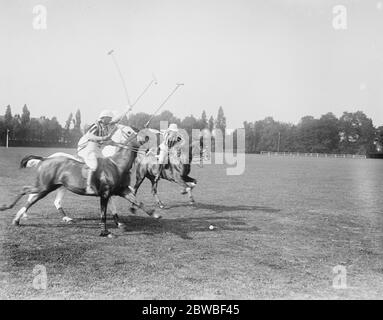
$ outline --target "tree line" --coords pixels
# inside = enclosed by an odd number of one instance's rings
[[[48,118],[44,116],[37,118],[31,118],[27,105],[24,105],[21,115],[17,114],[13,115],[10,104],[5,109],[4,117],[0,115],[0,143],[3,147],[6,142],[7,130],[9,133],[9,146],[28,146],[51,147],[76,147],[79,139],[90,126],[85,124],[82,128],[81,113],[79,108],[74,115],[70,113],[63,127],[59,122],[56,117]],[[122,119],[121,123],[131,126],[137,129],[142,129],[150,119],[150,128],[160,129],[160,121],[167,121],[170,123],[176,123],[178,127],[186,130],[191,137],[193,129],[211,129],[218,128],[225,132],[226,128],[226,120],[222,107],[220,107],[216,119],[211,116],[208,118],[204,110],[200,117],[188,116],[183,119],[178,118],[171,112],[166,110],[155,116],[142,112],[132,114],[127,118]]]
[[[329,153],[365,154],[376,150],[375,139],[383,146],[383,126],[375,127],[371,118],[361,111],[353,112],[344,112],[339,119],[332,113],[325,114],[317,119],[311,116],[306,116],[301,119],[298,124],[294,124],[276,121],[271,117],[252,122],[245,121],[243,125],[245,132],[245,152],[250,153],[258,153],[262,151]],[[87,129],[87,125],[81,126],[81,113],[78,109],[74,114],[70,113],[63,127],[58,121],[56,117],[49,118],[42,116],[38,118],[31,118],[29,109],[25,104],[21,114],[12,115],[11,107],[7,105],[4,116],[0,116],[0,145],[5,145],[7,129],[9,130],[10,146],[76,147],[78,140]],[[155,116],[142,112],[131,114],[128,119],[124,118],[122,122],[137,129],[142,129],[150,119],[150,128],[160,129],[160,122],[176,123],[179,127],[185,129],[191,137],[193,129],[208,129],[212,132],[216,129],[220,129],[222,133],[226,133],[226,118],[222,107],[219,107],[217,117],[208,116],[204,110],[199,118],[191,115],[182,119],[177,117],[171,112],[166,110]],[[236,129],[233,133],[235,139]]]
[[[22,114],[12,114],[11,106],[9,105],[5,108],[5,112],[4,116],[0,116],[0,141],[1,145],[5,144],[7,133],[8,132],[10,146],[29,146],[52,147],[72,147],[82,135],[81,124],[81,115],[80,110],[77,110],[74,118],[71,113],[63,128],[56,117],[49,118],[44,116],[37,118],[31,118],[29,109],[26,104],[22,109]]]
[[[252,122],[244,122],[246,152],[251,153],[256,153],[262,151],[296,152],[309,153],[331,153],[354,154],[365,154],[376,151],[376,147],[374,143],[375,139],[383,144],[383,126],[375,127],[371,118],[361,111],[353,112],[344,112],[339,119],[332,113],[328,113],[323,115],[317,119],[311,116],[304,116],[297,125],[293,124],[275,121],[271,116],[263,120]]]

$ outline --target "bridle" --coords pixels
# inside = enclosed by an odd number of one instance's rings
[[[144,153],[144,150],[140,150],[140,147],[137,147],[129,146],[129,143],[138,136],[138,133],[134,131],[132,131],[134,132],[130,135],[123,130],[123,128],[120,128],[120,129],[122,136],[126,141],[123,143],[113,142],[112,146],[116,146],[116,147],[128,150],[132,150],[133,152],[140,153]]]

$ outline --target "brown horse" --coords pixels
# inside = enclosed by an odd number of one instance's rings
[[[136,158],[139,149],[147,140],[143,130],[138,134],[135,133],[131,136],[123,143],[117,144],[118,149],[113,157],[99,159],[99,164],[93,181],[94,189],[98,191],[95,196],[100,197],[101,215],[101,232],[100,236],[109,236],[110,234],[106,226],[106,219],[107,205],[111,196],[119,196],[126,199],[136,206],[140,208],[149,215],[159,219],[160,216],[154,213],[154,209],[147,209],[142,202],[138,202],[130,187],[130,170]],[[86,183],[85,176],[88,169],[84,163],[65,157],[56,157],[52,158],[45,158],[41,163],[38,170],[35,184],[32,186],[24,186],[12,204],[0,207],[0,211],[11,209],[24,195],[33,194],[34,196],[28,200],[25,206],[18,211],[13,221],[13,225],[19,225],[21,217],[27,212],[30,207],[43,198],[51,192],[63,186],[68,190],[79,195],[86,195]]]
[[[169,154],[168,163],[164,165],[160,175],[160,178],[176,183],[182,186],[183,188],[182,194],[189,194],[189,203],[194,204],[194,199],[192,193],[192,189],[196,186],[197,180],[189,176],[191,169],[191,165],[193,158],[197,156],[202,160],[203,150],[201,145],[201,141],[193,141],[187,144],[185,139],[178,143],[177,143],[170,149]],[[146,154],[139,154],[136,160],[136,182],[134,186],[134,192],[135,196],[145,178],[149,179],[152,185],[152,193],[159,207],[164,209],[165,205],[158,197],[157,192],[158,180],[156,179],[160,165],[159,165],[157,157],[157,147],[149,150]],[[132,206],[132,210],[134,210],[134,203]]]

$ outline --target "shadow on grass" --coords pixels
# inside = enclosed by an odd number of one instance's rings
[[[259,211],[273,213],[279,212],[282,210],[263,206],[240,205],[234,205],[230,206],[217,204],[199,203],[198,202],[193,205],[189,205],[189,204],[182,202],[184,203],[178,203],[173,205],[169,205],[166,209],[178,208],[183,207],[188,207],[197,209],[210,210],[215,212],[216,213],[232,212],[239,211]]]
[[[210,224],[214,226],[214,232],[229,231],[238,231],[255,232],[259,230],[256,226],[248,225],[245,218],[234,213],[237,211],[246,211],[251,212],[258,211],[275,213],[281,210],[260,206],[246,206],[248,205],[232,206],[198,203],[191,205],[184,203],[179,203],[168,207],[168,209],[179,208],[183,208],[193,210],[209,210],[221,215],[201,215],[195,216],[191,215],[186,217],[172,218],[165,217],[159,220],[145,216],[126,214],[119,214],[119,221],[124,224],[124,227],[119,229],[124,235],[133,236],[137,234],[153,235],[169,233],[174,234],[183,239],[193,239],[191,234],[195,232],[212,232],[209,228]],[[44,220],[43,224],[29,224],[28,228],[39,228],[43,229],[62,228],[91,229],[97,232],[99,227],[100,218],[96,215],[89,217],[81,217],[74,220],[74,224],[57,223],[53,224]],[[108,228],[112,229],[115,228],[110,215],[108,215]],[[235,214],[226,214],[231,211]],[[166,210],[161,212],[166,213]]]
[[[248,226],[241,218],[228,216],[214,217],[206,216],[178,218],[169,219],[165,218],[158,220],[148,217],[132,216],[124,217],[120,217],[120,221],[125,224],[124,232],[141,231],[151,234],[170,233],[174,234],[184,239],[193,239],[190,234],[196,232],[212,232],[209,228],[210,225],[214,226],[215,230],[213,231],[238,231],[255,232],[259,230],[256,226]]]
[[[150,217],[140,216],[126,216],[119,214],[119,221],[124,224],[124,227],[119,229],[125,234],[133,236],[138,233],[142,234],[151,235],[170,233],[179,236],[180,238],[189,240],[193,239],[190,234],[196,232],[212,232],[209,228],[210,225],[214,226],[214,232],[221,231],[238,231],[255,232],[259,230],[256,226],[250,226],[244,221],[243,217],[227,216],[221,216],[217,217],[211,216],[186,217],[180,218],[169,218],[155,219]],[[76,219],[79,222],[74,226],[81,228],[89,228],[91,225],[82,223],[84,221],[95,221],[91,224],[94,228],[99,220],[100,219],[91,217]],[[111,228],[115,227],[113,223],[108,222],[108,227]]]
[[[44,247],[36,247],[25,245],[21,245],[14,243],[9,243],[7,244],[3,244],[2,249],[7,258],[8,269],[17,272],[18,268],[22,268],[26,266],[33,267],[42,264],[54,264],[62,267],[66,265],[77,265],[82,261],[83,255],[95,246],[91,244],[81,244],[71,245],[63,244],[61,245],[57,244],[52,246],[46,243]]]

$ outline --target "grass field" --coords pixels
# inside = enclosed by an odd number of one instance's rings
[[[194,193],[197,205],[188,205],[187,197],[180,194],[180,187],[165,181],[160,182],[159,195],[169,208],[161,211],[163,219],[155,220],[139,211],[136,216],[129,214],[128,203],[121,199],[118,203],[125,229],[115,229],[110,219],[110,229],[115,237],[111,239],[99,237],[99,211],[97,199],[81,197],[71,194],[63,201],[66,210],[75,220],[74,224],[64,224],[53,205],[54,195],[50,195],[30,209],[27,220],[22,220],[20,228],[12,226],[11,221],[19,207],[0,213],[0,239],[1,243],[0,268],[0,298],[47,299],[115,299],[256,299],[301,298],[318,299],[383,298],[383,160],[373,160],[264,157],[249,154],[246,158],[246,172],[240,176],[227,176],[223,165],[194,166],[191,175],[199,181]],[[0,148],[0,204],[8,203],[20,187],[33,181],[34,169],[17,169],[21,157],[30,153],[44,155],[52,154],[53,149]],[[43,265],[47,269],[48,285],[46,290],[33,289],[33,270],[36,265]],[[333,267],[343,265],[347,272],[347,289],[333,288]],[[144,203],[155,205],[146,181],[138,195]],[[211,224],[217,227],[212,231],[208,229]]]

